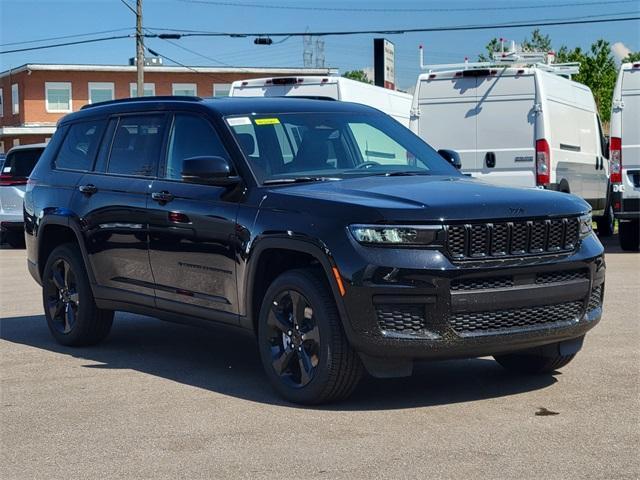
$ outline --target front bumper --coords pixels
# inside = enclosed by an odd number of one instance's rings
[[[405,250],[381,248],[369,248],[354,244],[358,254],[338,262],[342,275],[348,280],[347,291],[341,305],[346,332],[353,347],[364,356],[408,359],[477,357],[527,349],[581,337],[599,321],[601,316],[605,274],[604,249],[595,236],[591,235],[571,254],[484,261],[453,262],[436,250]]]

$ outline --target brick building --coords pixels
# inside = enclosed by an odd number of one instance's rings
[[[78,110],[85,104],[120,98],[136,96],[136,66],[26,64],[22,66],[0,73],[0,153],[6,152],[14,145],[47,142],[55,130],[56,122],[67,113]],[[301,75],[327,75],[336,73],[334,69],[226,67],[201,67],[145,66],[145,80],[144,95],[195,95],[203,97],[226,96],[233,81],[261,77]]]

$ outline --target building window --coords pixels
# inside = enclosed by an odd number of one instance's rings
[[[3,117],[4,115],[4,103],[3,90],[4,89],[0,88],[0,117]]]
[[[71,82],[45,82],[45,103],[46,111],[50,113],[60,113],[72,111],[72,107]]]
[[[231,85],[232,84],[226,83],[214,83],[213,86],[213,96],[216,97],[225,97],[229,96]]]
[[[177,96],[197,96],[197,84],[177,83],[173,83],[172,86],[172,95]]]
[[[148,96],[155,96],[155,84],[153,83],[144,83],[143,92],[143,96],[147,97]],[[137,83],[130,83],[130,97],[137,97]]]
[[[88,82],[89,102],[90,104],[114,100],[114,83],[110,82]]]
[[[12,84],[11,88],[12,104],[12,114],[15,114],[14,115],[19,113],[19,89],[18,84]]]

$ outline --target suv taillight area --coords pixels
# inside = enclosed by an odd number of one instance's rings
[[[609,157],[610,167],[610,183],[622,183],[622,151],[621,149],[622,145],[621,138],[615,137],[611,137],[610,142],[610,153]]]
[[[10,174],[0,174],[0,186],[8,186],[27,185],[27,177],[15,177]]]

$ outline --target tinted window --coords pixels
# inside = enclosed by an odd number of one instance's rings
[[[212,126],[204,119],[198,116],[182,114],[176,114],[169,142],[167,166],[166,171],[166,178],[175,179],[181,179],[182,168],[182,164],[185,159],[202,156],[216,156],[229,158],[218,136]]]
[[[2,167],[2,174],[6,175],[10,175],[14,177],[28,177],[31,173],[44,149],[40,148],[35,149],[17,150],[8,155],[4,164]],[[0,160],[0,164],[2,164],[2,160]]]
[[[55,163],[56,167],[60,168],[85,171],[91,169],[105,123],[104,119],[92,121],[82,122],[71,125],[58,153]]]
[[[139,176],[154,176],[158,160],[161,150],[165,120],[164,115],[145,115],[143,116],[129,116],[120,118],[113,140],[107,168],[108,173]]]

